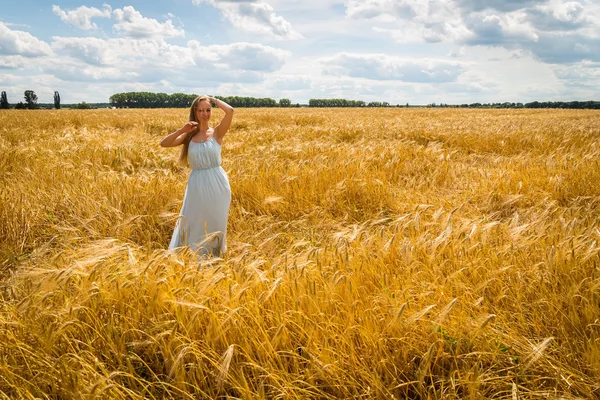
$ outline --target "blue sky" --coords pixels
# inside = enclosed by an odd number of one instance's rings
[[[10,104],[22,101],[24,90],[34,90],[42,102],[51,102],[54,91],[59,90],[63,103],[106,102],[112,93],[127,91],[179,92],[200,94],[287,98],[296,103],[306,103],[311,98],[341,98],[369,101],[377,100],[400,104],[543,101],[548,100],[600,100],[600,0],[526,0],[257,0],[89,1],[64,1],[21,0],[4,2],[0,16],[0,90],[6,90]]]

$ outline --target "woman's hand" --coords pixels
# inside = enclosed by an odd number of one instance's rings
[[[163,138],[160,144],[163,147],[172,147],[182,145],[188,133],[193,132],[198,126],[198,122],[194,121],[188,121],[186,124],[176,131],[170,134]]]
[[[188,133],[193,131],[197,128],[198,124],[198,122],[194,121],[188,121],[181,129],[182,133]]]

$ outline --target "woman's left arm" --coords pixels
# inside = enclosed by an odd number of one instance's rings
[[[234,109],[230,105],[223,101],[210,96],[209,100],[213,103],[219,108],[225,112],[225,115],[221,121],[214,129],[214,137],[217,142],[221,144],[224,137],[230,127],[232,122]]]

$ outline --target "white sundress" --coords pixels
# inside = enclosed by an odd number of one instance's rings
[[[231,190],[226,172],[221,166],[221,145],[212,137],[204,142],[198,142],[190,141],[188,152],[188,160],[192,170],[189,176],[179,219],[174,230],[169,249],[173,249],[183,246],[188,246],[199,255],[208,255],[223,256],[226,251],[226,239],[228,215],[231,201]]]

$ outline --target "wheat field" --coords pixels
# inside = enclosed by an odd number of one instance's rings
[[[530,399],[545,398],[584,399],[600,397],[600,116],[596,111],[552,110],[373,109],[237,109],[231,129],[224,141],[223,163],[232,187],[227,256],[199,262],[189,251],[171,253],[166,250],[183,198],[188,170],[177,165],[178,149],[159,148],[159,140],[185,123],[188,110],[106,110],[0,111],[0,398],[39,399],[197,399],[201,398],[328,399]],[[215,110],[213,125],[222,114]]]

